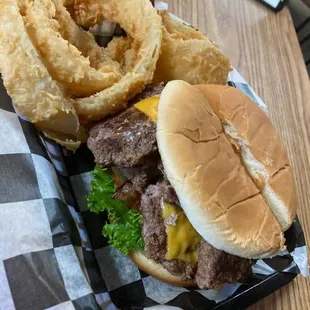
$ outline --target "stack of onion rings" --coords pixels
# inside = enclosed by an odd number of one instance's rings
[[[146,85],[152,82],[167,82],[174,79],[181,79],[193,84],[211,83],[216,84],[225,84],[231,67],[228,58],[223,55],[215,44],[200,32],[172,18],[167,11],[156,11],[149,0],[0,0],[0,69],[6,87],[18,111],[43,130],[46,135],[70,149],[75,150],[85,138],[84,130],[80,123],[84,125],[88,122],[98,120],[126,108],[128,100],[143,90]],[[103,20],[111,21],[119,24],[126,31],[126,36],[113,39],[106,47],[100,47],[96,42],[94,36],[83,28],[101,24]]]
[[[79,145],[82,134],[80,121],[96,120],[123,109],[126,105],[127,101],[141,91],[146,85],[152,81],[160,51],[162,38],[161,19],[148,0],[106,0],[84,1],[42,0],[0,0],[0,70],[7,90],[19,112],[45,131],[48,136],[70,149],[76,149]],[[92,19],[92,24],[103,19],[113,21],[120,24],[132,41],[130,45],[131,62],[125,69],[119,64],[126,61],[113,59],[108,49],[99,47],[91,34],[85,31],[76,24],[66,8],[74,7],[76,12],[80,9],[78,16],[83,16],[83,2],[85,7],[92,9],[96,5],[100,5],[99,15]]]

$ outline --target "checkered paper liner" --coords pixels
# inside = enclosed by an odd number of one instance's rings
[[[271,259],[260,260],[253,267],[254,275],[245,284],[226,285],[220,291],[208,290],[196,290],[172,286],[159,281],[140,270],[125,256],[111,246],[101,234],[102,227],[107,220],[105,214],[97,215],[90,212],[87,207],[86,198],[90,188],[91,178],[90,172],[94,166],[93,156],[84,144],[73,156],[53,142],[43,137],[30,122],[18,116],[2,83],[0,87],[0,172],[0,309],[39,309],[141,309],[161,305],[178,307],[182,309],[228,309],[245,306],[265,296],[291,280],[299,273],[308,276],[308,265],[304,235],[297,219],[285,234],[288,250]],[[235,69],[229,76],[229,84],[241,90],[257,103],[264,111],[267,107]],[[111,31],[104,38],[107,42],[111,37]]]

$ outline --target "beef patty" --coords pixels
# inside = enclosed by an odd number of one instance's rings
[[[234,283],[241,282],[247,278],[251,273],[251,267],[255,262],[255,261],[231,255],[223,251],[218,250],[213,247],[207,242],[203,241],[200,246],[198,250],[198,264],[197,273],[195,279],[198,286],[203,289],[218,289],[222,287],[223,283]]]
[[[167,237],[165,225],[162,214],[161,202],[162,198],[166,202],[177,205],[179,205],[179,202],[175,192],[171,185],[166,180],[153,185],[149,185],[141,198],[141,206],[140,210],[143,216],[142,235],[145,242],[145,249],[147,257],[148,257],[160,263],[172,274],[178,276],[183,280],[193,279],[196,272],[196,265],[179,260],[166,260],[165,258],[167,250]]]
[[[231,255],[216,249],[203,240],[198,249],[198,264],[188,263],[178,260],[165,260],[167,249],[167,236],[161,205],[162,200],[176,205],[180,205],[174,189],[166,180],[155,185],[148,186],[141,199],[141,212],[143,216],[142,236],[145,242],[145,250],[147,257],[153,259],[161,264],[172,274],[178,276],[183,280],[190,279],[194,279],[200,288],[217,289],[221,287],[224,283],[235,283],[244,280],[247,276],[251,274],[251,266],[254,262],[250,260]]]
[[[162,170],[160,170],[160,166],[161,160],[158,152],[156,152],[144,158],[143,159],[143,164],[139,166],[136,166],[128,168],[119,168],[121,175],[125,178],[125,182],[118,187],[113,197],[114,198],[120,200],[124,200],[131,207],[139,211],[140,209],[140,205],[141,195],[144,191],[147,186],[153,183],[156,183],[157,178],[163,178]]]
[[[98,123],[90,129],[87,143],[89,148],[95,156],[95,162],[102,167],[108,167],[112,166],[119,167],[130,167],[142,164],[142,159],[146,156],[157,150],[156,137],[156,123],[134,107],[130,107],[118,115],[102,121]],[[131,104],[137,102],[145,98],[160,94],[164,86],[163,82],[158,84],[152,84],[146,87],[144,91],[131,100]]]
[[[133,107],[131,107],[120,114],[114,117],[99,123],[90,129],[87,145],[89,149],[94,153],[96,163],[103,167],[115,166],[116,167],[129,167],[141,164],[141,159],[145,156],[153,152],[157,149],[156,140],[156,123],[144,114]]]
[[[160,95],[165,86],[165,83],[163,82],[159,83],[155,83],[147,85],[143,91],[135,96],[134,98],[130,100],[129,105],[134,104],[144,99],[155,96]]]
[[[171,185],[166,182],[160,182],[155,185],[149,185],[144,193],[141,198],[141,205],[140,209],[143,216],[142,235],[144,239],[145,243],[145,250],[148,257],[157,261],[165,259],[166,252],[167,238],[162,212],[161,201],[163,198],[166,202],[179,205],[179,202],[174,190]]]

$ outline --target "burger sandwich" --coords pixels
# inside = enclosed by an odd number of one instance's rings
[[[220,85],[200,85],[194,86],[182,81],[171,81],[167,85],[159,84],[150,85],[130,103],[128,109],[119,114],[94,125],[89,131],[88,146],[94,155],[97,164],[88,201],[90,211],[108,213],[108,220],[103,229],[103,233],[112,245],[130,257],[139,268],[151,275],[171,284],[185,286],[197,286],[202,289],[219,289],[225,283],[243,282],[251,273],[251,268],[256,259],[272,257],[285,248],[284,232],[289,228],[296,215],[296,196],[293,176],[286,153],[269,119],[263,111],[243,93],[232,87]]]

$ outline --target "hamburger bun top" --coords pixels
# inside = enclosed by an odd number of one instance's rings
[[[296,215],[296,192],[293,174],[285,151],[277,133],[274,129],[269,118],[252,100],[240,91],[235,88],[227,86],[211,85],[198,85],[195,87],[199,89],[208,101],[212,109],[224,125],[225,131],[228,137],[232,139],[236,143],[243,160],[243,162],[255,183],[260,190],[262,195],[270,207],[280,224],[283,231],[287,230],[291,225]]]
[[[252,114],[243,113],[241,117],[235,119],[233,115],[238,115],[238,109],[246,99],[238,90],[234,91],[222,102],[222,95],[227,86],[208,86],[214,91],[209,96],[209,89],[198,90],[204,86],[195,87],[183,81],[173,81],[168,83],[161,95],[158,111],[157,136],[158,147],[167,177],[176,191],[182,207],[191,223],[200,235],[213,246],[230,254],[248,258],[260,258],[272,256],[284,247],[285,240],[282,232],[291,222],[294,215],[293,198],[285,197],[277,193],[281,183],[285,185],[293,195],[294,189],[288,164],[285,153],[282,147],[278,146],[274,154],[281,159],[276,169],[267,171],[278,171],[270,180],[269,184],[273,195],[282,203],[280,207],[286,211],[282,218],[280,212],[271,210],[276,199],[271,203],[262,195],[267,179],[259,182],[252,175],[249,170],[255,163],[246,161],[239,145],[228,132],[225,113],[219,115],[223,103],[225,107],[231,103],[233,106],[228,114],[235,123],[231,123],[231,127],[240,134],[244,133],[242,120],[246,118],[245,124],[249,127],[267,126],[268,130],[264,132],[265,136],[277,137],[264,112],[260,110],[255,111],[256,115],[252,121]],[[265,142],[257,141],[257,150],[265,148]],[[255,117],[259,117],[263,125],[257,125]],[[247,100],[247,105],[251,107],[255,105],[251,100]],[[258,155],[253,151],[253,158]],[[284,162],[284,169],[279,168]],[[281,227],[279,223],[287,223]],[[278,219],[274,216],[273,211],[277,215]],[[287,177],[287,181],[280,180]]]

